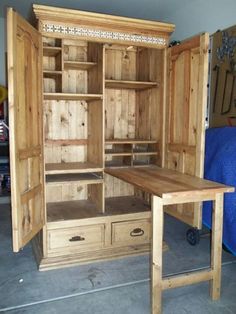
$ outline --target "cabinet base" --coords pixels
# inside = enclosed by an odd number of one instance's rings
[[[70,267],[72,266],[101,261],[103,261],[132,256],[142,255],[150,253],[150,244],[144,244],[142,245],[122,247],[101,249],[98,251],[86,252],[82,252],[77,254],[61,256],[53,257],[44,257],[42,253],[41,247],[38,245],[37,241],[32,241],[33,249],[36,260],[40,271],[55,269],[65,267]],[[163,251],[168,250],[168,246],[164,241],[163,246]]]

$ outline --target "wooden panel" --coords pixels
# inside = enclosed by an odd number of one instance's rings
[[[235,41],[236,35],[236,26],[234,26],[226,29],[222,31],[218,31],[212,35],[212,44],[211,51],[212,55],[211,64],[211,69],[210,96],[210,100],[209,123],[210,127],[217,127],[231,125],[236,126],[236,57],[235,48],[231,56],[224,54],[223,53],[222,58],[218,57],[218,53],[216,52],[224,51],[224,47],[230,48],[230,40],[233,44],[233,38]]]
[[[60,255],[65,255],[69,253],[73,253],[77,250],[82,251],[87,251],[93,249],[97,250],[101,249],[104,245],[104,224],[94,225],[83,227],[84,226],[73,228],[62,229],[52,230],[48,231],[48,243],[49,255],[54,252]]]
[[[45,162],[48,163],[77,162],[85,162],[87,159],[87,145],[79,145],[76,142],[77,139],[83,140],[87,140],[87,130],[88,126],[87,115],[87,103],[83,102],[63,101],[58,102],[56,101],[44,101],[44,126],[46,143],[45,150]],[[63,143],[67,140],[72,141],[69,146]],[[58,141],[56,146],[53,141]]]
[[[92,67],[88,73],[88,93],[101,94],[103,93],[103,45],[89,42],[88,45],[88,61],[96,63],[96,66]]]
[[[114,45],[110,45],[112,46],[106,47],[105,54],[105,78],[108,80],[117,80],[134,81],[137,79],[136,74],[136,49],[128,49],[129,47]]]
[[[87,185],[84,185],[80,183],[70,182],[72,183],[63,184],[51,185],[47,185],[46,190],[46,201],[49,202],[54,202],[59,204],[61,202],[70,201],[83,200],[87,200],[88,196],[88,189]]]
[[[134,188],[131,184],[127,184],[127,183],[120,180],[112,176],[106,174],[104,175],[105,187],[105,196],[106,198],[111,197],[124,196],[133,195],[134,193]]]
[[[8,35],[8,68],[9,90],[9,115],[10,137],[11,188],[12,210],[13,250],[16,252],[32,239],[43,227],[45,220],[44,197],[44,187],[42,129],[42,77],[41,73],[42,69],[42,47],[40,34],[30,25],[11,9],[9,9],[7,17]]]
[[[88,109],[87,116],[88,114],[88,145],[87,149],[88,157],[88,162],[94,163],[101,167],[103,167],[103,162],[104,144],[103,123],[103,103],[100,101],[94,101],[89,104]]]
[[[136,96],[135,91],[131,90],[116,90],[110,89],[106,90],[105,101],[105,138],[108,139],[122,139],[120,138],[126,139],[135,138],[135,110]]]
[[[202,35],[197,36],[185,41],[179,45],[169,49],[169,61],[168,65],[169,77],[168,85],[169,91],[166,112],[166,140],[165,167],[179,171],[183,173],[194,175],[199,177],[203,176],[204,147],[205,125],[205,119],[207,96],[208,57],[208,45],[209,37],[207,33]],[[175,216],[189,224],[201,228],[201,204],[187,204],[167,208],[166,211],[170,214]]]
[[[150,241],[150,235],[151,227],[150,220],[138,220],[134,221],[130,221],[114,223],[112,225],[112,244],[116,246],[123,246],[132,244],[143,243],[149,243]]]

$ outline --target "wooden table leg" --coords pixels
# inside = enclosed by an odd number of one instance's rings
[[[213,205],[212,218],[212,225],[211,260],[211,267],[213,271],[213,278],[210,283],[210,294],[212,299],[215,300],[219,299],[220,295],[221,283],[221,271],[222,249],[222,242],[223,220],[223,195],[224,194],[220,193],[215,195],[217,196],[216,197]]]
[[[151,308],[152,306],[151,313],[154,314],[161,314],[162,284],[162,255],[163,233],[163,208],[162,199],[158,197],[153,195],[152,198],[152,254],[151,259],[152,257],[151,264],[152,262],[151,271]]]

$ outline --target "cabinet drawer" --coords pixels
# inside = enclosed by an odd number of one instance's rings
[[[77,227],[61,229],[49,230],[48,233],[48,249],[49,253],[56,252],[61,252],[61,254],[70,252],[74,252],[77,248],[79,252],[80,251],[87,251],[93,249],[101,249],[104,245],[104,224],[100,224],[98,225],[94,225]]]
[[[150,220],[146,219],[144,220],[136,220],[121,222],[113,223],[112,226],[112,244],[115,245],[124,245],[137,244],[146,243],[150,242]]]

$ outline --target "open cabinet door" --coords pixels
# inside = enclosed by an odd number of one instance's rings
[[[166,128],[165,167],[179,171],[183,173],[203,177],[204,165],[205,126],[207,96],[208,62],[208,54],[209,34],[203,34],[194,37],[168,49],[168,64],[167,81],[168,79],[167,89]],[[186,204],[182,205],[168,207],[165,211],[190,225],[200,228],[202,221],[201,204]]]
[[[8,48],[8,74],[9,96],[9,119],[11,186],[12,218],[13,244],[13,249],[16,253],[37,234],[44,224],[45,220],[44,199],[44,180],[43,157],[42,110],[42,60],[42,46],[41,35],[21,17],[10,8],[7,14]]]

